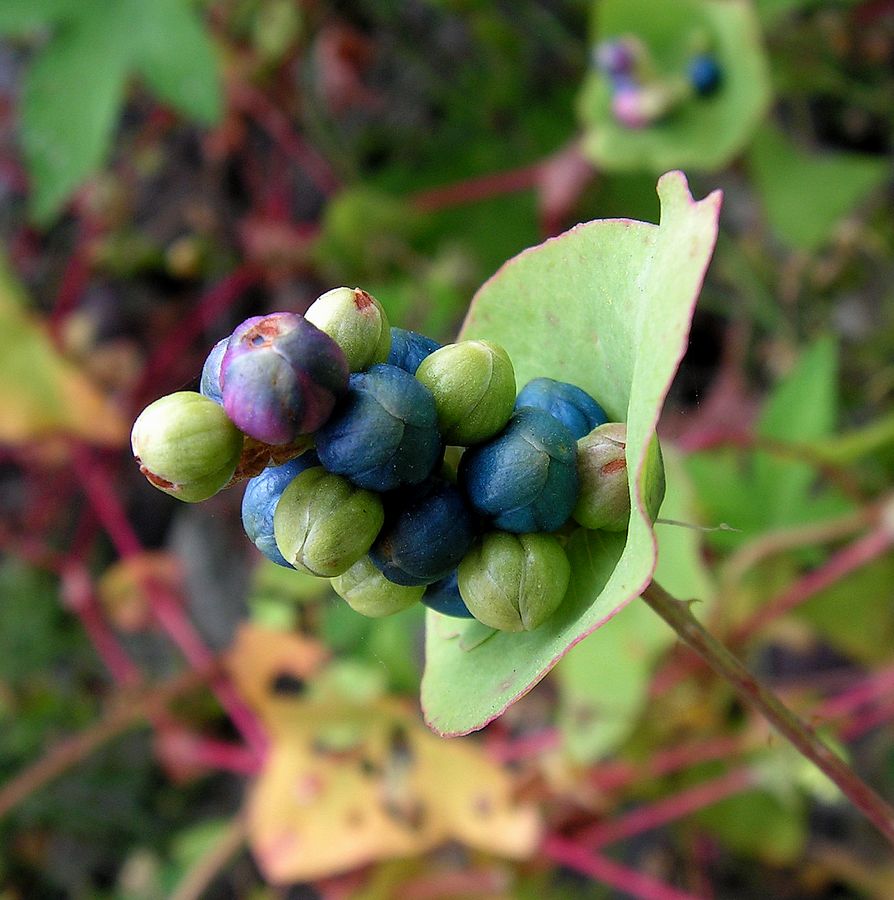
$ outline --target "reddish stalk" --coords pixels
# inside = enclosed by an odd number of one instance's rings
[[[120,557],[125,558],[141,553],[142,549],[109,478],[90,450],[79,445],[73,452],[74,466],[84,486],[86,495],[100,522],[109,535]],[[202,669],[212,666],[214,659],[175,598],[171,597],[160,585],[148,581],[145,586],[153,613],[161,627],[178,647],[186,660],[193,668]],[[259,757],[263,757],[267,744],[266,737],[253,713],[246,707],[228,679],[218,674],[211,679],[211,687],[218,699],[245,740]]]
[[[194,340],[221,315],[234,304],[241,294],[258,282],[260,275],[252,265],[244,264],[211,287],[200,299],[188,317],[159,344],[159,348],[146,364],[143,374],[134,391],[134,397],[138,403],[158,391],[159,382],[164,382],[164,377],[184,355]]]
[[[505,172],[491,173],[416,193],[409,198],[411,204],[421,211],[428,213],[489,199],[507,194],[533,189],[539,185],[542,169],[542,163],[537,163]]]
[[[79,231],[75,247],[69,256],[62,275],[54,306],[49,319],[49,330],[54,343],[58,346],[61,340],[61,327],[66,317],[77,307],[89,281],[90,273],[89,248],[97,230],[83,215],[79,223]]]
[[[879,558],[894,546],[894,533],[883,524],[832,555],[824,564],[800,578],[790,587],[764,605],[733,631],[730,640],[733,644],[744,643],[776,619],[786,614],[818,593],[839,581],[857,569]]]
[[[322,193],[328,196],[338,191],[341,187],[340,180],[324,156],[293,128],[287,116],[283,113],[259,90],[244,84],[233,84],[230,91],[233,104],[262,128],[274,141],[311,179]]]
[[[648,804],[616,817],[585,828],[575,838],[590,849],[600,849],[612,843],[668,824],[729,797],[742,792],[755,785],[756,777],[751,768],[741,767],[652,803]]]
[[[894,690],[894,666],[889,666],[878,671],[863,679],[857,684],[822,702],[815,711],[816,716],[824,719],[837,718],[849,715],[862,706],[875,702]]]
[[[84,566],[78,563],[71,563],[66,566],[62,574],[61,592],[65,605],[78,616],[96,651],[116,683],[123,686],[130,686],[140,682],[143,678],[140,671],[130,658],[106,623],[93,590],[89,574]]]
[[[546,838],[542,847],[542,853],[553,861],[640,900],[700,900],[696,896],[668,885],[650,876],[624,866],[604,856],[591,852],[577,843],[555,835]]]
[[[742,699],[762,714],[773,728],[786,737],[799,752],[816,765],[894,846],[894,809],[868,785],[771,691],[758,682],[731,652],[704,629],[692,614],[688,603],[677,600],[654,582],[643,592],[643,600],[671,626],[682,640],[725,680]]]

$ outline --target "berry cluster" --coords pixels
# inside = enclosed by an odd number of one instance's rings
[[[708,52],[695,52],[688,61],[685,76],[659,77],[647,47],[634,37],[625,37],[601,42],[593,49],[593,66],[608,79],[612,93],[612,113],[619,124],[630,129],[641,129],[663,119],[685,102],[694,97],[704,98],[712,95],[720,88],[722,73],[716,58]]]
[[[449,616],[473,617],[494,628],[513,631],[536,629],[556,610],[567,589],[571,569],[562,543],[574,527],[625,530],[630,512],[623,423],[609,423],[601,405],[579,387],[541,377],[530,382],[517,395],[514,368],[505,350],[490,341],[464,341],[444,346],[422,335],[391,327],[379,302],[361,289],[338,288],[321,295],[304,316],[285,312],[249,319],[213,348],[202,370],[200,393],[180,392],[162,398],[143,410],[133,427],[132,446],[143,473],[158,488],[189,503],[206,499],[233,482],[249,478],[241,507],[244,530],[260,551],[274,563],[332,579],[333,588],[354,610],[370,616],[390,615],[418,602]]]

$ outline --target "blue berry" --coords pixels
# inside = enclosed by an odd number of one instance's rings
[[[596,427],[606,422],[608,418],[601,406],[584,390],[574,385],[543,377],[530,381],[519,394],[514,408],[533,407],[542,409],[556,418],[570,430],[576,440],[588,434]]]
[[[437,426],[437,413],[431,392],[407,372],[393,365],[374,365],[366,372],[354,374],[350,378],[348,391],[330,419],[315,435],[316,448],[322,465],[331,472],[345,476],[358,486],[377,491],[389,491],[405,485],[419,484],[429,476],[441,458],[442,442]]]
[[[503,432],[489,442],[467,450],[459,462],[458,478],[474,509],[481,515],[490,517],[495,528],[516,533],[549,532],[559,529],[569,517],[578,497],[578,477],[576,465],[576,441],[568,428],[542,409],[526,407],[515,412]]]
[[[370,551],[370,558],[387,579],[397,584],[409,586],[432,584],[453,572],[471,547],[476,533],[476,520],[460,491],[445,479],[434,477],[416,489],[396,493],[389,498],[385,524]]]
[[[422,598],[422,603],[431,609],[444,615],[459,618],[474,618],[460,595],[457,580],[457,572],[456,570],[448,576],[428,586]]]
[[[268,468],[247,482],[242,502],[242,519],[244,530],[249,538],[266,558],[283,567],[292,568],[282,555],[277,546],[274,534],[274,515],[277,504],[285,489],[300,473],[313,466],[320,465],[315,453],[309,451],[296,458],[280,466]]]
[[[706,54],[702,54],[692,58],[689,63],[688,70],[689,81],[698,96],[709,96],[719,88],[722,80],[722,73],[719,65],[714,57]]]
[[[254,439],[273,445],[288,444],[301,435],[313,432],[328,419],[337,399],[347,388],[348,366],[344,354],[335,342],[303,317],[294,313],[282,312],[248,319],[235,330],[230,338],[221,364],[220,379],[224,409],[236,426]]]
[[[222,361],[229,341],[229,336],[217,342],[204,362],[200,382],[200,393],[219,404],[223,404],[220,381],[220,373]]]
[[[442,347],[437,341],[418,333],[398,328],[391,327],[391,347],[386,363],[402,369],[410,374],[415,375],[416,371],[423,360],[432,353]]]

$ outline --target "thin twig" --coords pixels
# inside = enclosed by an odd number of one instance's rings
[[[170,895],[169,900],[201,900],[207,890],[231,860],[245,845],[247,837],[246,825],[241,816],[237,816],[230,822],[222,835],[198,860],[187,872]]]
[[[643,598],[655,612],[669,624],[683,641],[732,687],[741,698],[760,712],[774,728],[790,741],[797,750],[810,760],[834,782],[848,798],[894,846],[894,809],[868,785],[771,691],[758,682],[731,652],[704,629],[692,614],[688,603],[676,599],[654,582],[643,593]]]

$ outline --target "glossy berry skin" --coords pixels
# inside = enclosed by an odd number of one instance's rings
[[[439,477],[431,479],[417,489],[399,493],[389,498],[386,522],[370,551],[370,558],[388,580],[407,586],[432,584],[453,572],[472,545],[476,532],[476,520],[460,491],[448,481]]]
[[[421,334],[395,327],[391,327],[391,347],[386,363],[414,375],[422,361],[433,352],[441,348],[441,344],[434,340]]]
[[[544,410],[564,424],[577,440],[588,434],[596,427],[606,422],[608,418],[601,406],[585,391],[575,385],[541,377],[528,382],[516,398],[515,408],[532,407]]]
[[[705,54],[701,54],[690,60],[687,73],[691,85],[696,94],[703,97],[710,96],[719,88],[722,80],[722,74],[719,64],[713,56]]]
[[[275,445],[290,443],[299,436],[313,432],[327,420],[339,396],[347,389],[348,367],[343,352],[330,337],[298,314],[281,312],[246,320],[235,330],[230,338],[222,360],[220,381],[224,408],[230,418],[243,432],[260,441]]]
[[[490,442],[467,450],[458,466],[458,479],[472,506],[480,515],[490,517],[494,528],[516,533],[555,531],[567,521],[576,502],[578,493],[578,477],[576,465],[576,442],[567,427],[544,410],[528,407],[515,412],[504,430]]]
[[[343,475],[359,486],[376,491],[389,491],[405,485],[419,484],[427,478],[441,458],[442,442],[437,427],[437,415],[432,394],[410,374],[394,366],[376,364],[366,372],[351,375],[348,391],[330,419],[316,434],[316,449],[322,465],[331,472]]]
[[[223,401],[220,383],[220,373],[221,365],[229,340],[229,336],[217,342],[206,359],[202,370],[200,382],[200,393],[222,406]]]
[[[302,472],[311,467],[319,464],[315,453],[308,451],[283,465],[267,468],[258,475],[248,481],[244,492],[241,511],[244,530],[249,538],[266,558],[283,567],[293,568],[285,559],[277,547],[274,532],[274,513],[278,502],[287,486]]]
[[[444,615],[457,618],[474,618],[460,595],[457,579],[457,570],[446,577],[428,586],[422,598],[422,603],[429,608]]]
[[[387,315],[379,302],[367,292],[357,288],[339,287],[326,292],[317,299],[306,312],[305,318],[332,338],[344,353],[351,372],[363,371],[373,364],[384,363],[390,353],[391,335]]]

